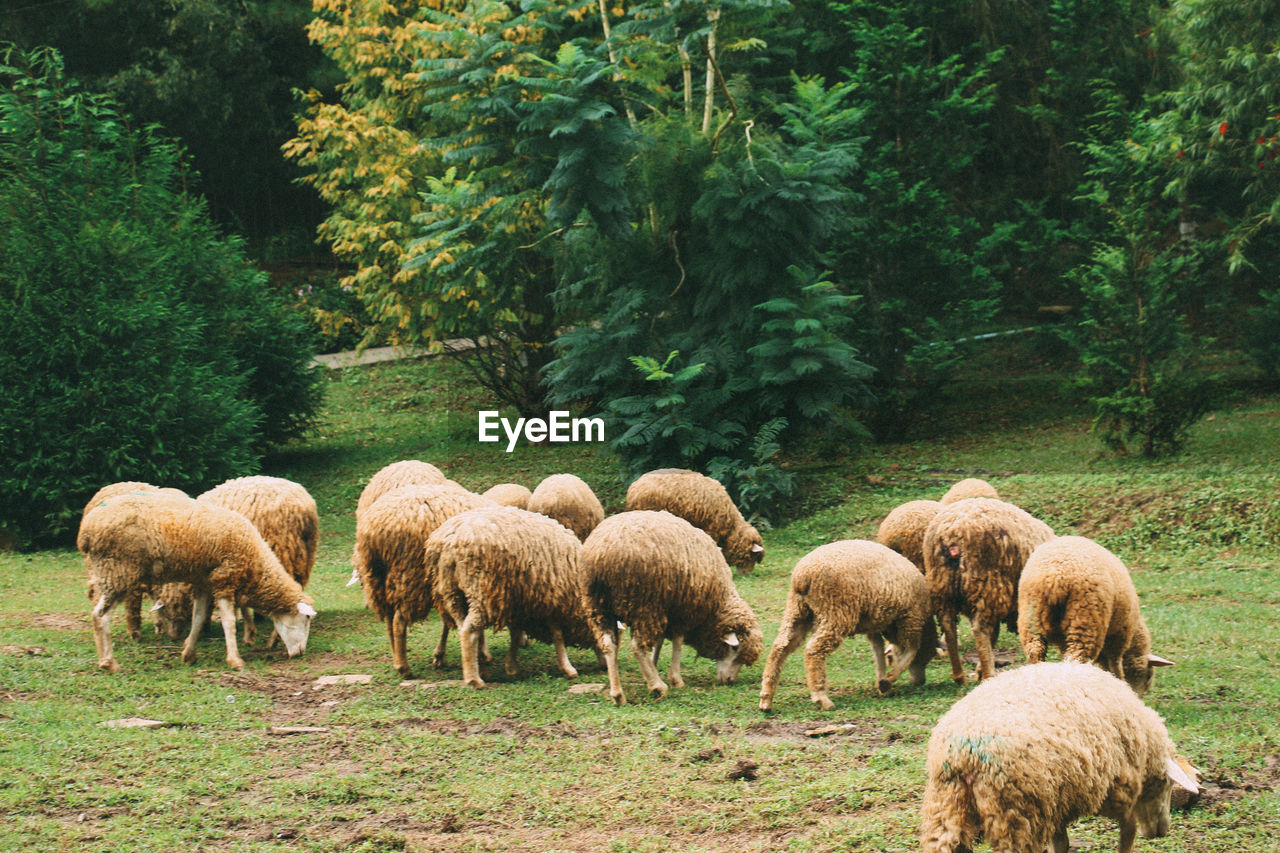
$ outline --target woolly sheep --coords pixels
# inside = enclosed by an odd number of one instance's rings
[[[113,657],[109,630],[111,607],[141,585],[180,581],[193,585],[193,613],[191,629],[183,646],[182,660],[191,664],[196,659],[196,642],[215,602],[222,621],[229,666],[243,668],[235,637],[235,601],[270,615],[290,657],[305,652],[311,618],[316,614],[310,598],[284,569],[254,526],[237,512],[185,498],[154,494],[127,494],[111,499],[85,516],[77,539],[96,599],[92,612],[99,667],[113,673],[120,670]]]
[[[434,578],[425,559],[425,545],[429,536],[448,519],[462,512],[490,505],[489,500],[444,484],[403,486],[388,491],[358,516],[352,564],[355,574],[362,585],[367,605],[387,627],[394,668],[405,678],[412,676],[407,657],[407,631],[410,624],[427,618],[432,608]],[[446,618],[433,659],[435,667],[443,667],[449,623]]]
[[[357,518],[381,496],[392,489],[410,485],[436,485],[445,483],[448,479],[436,466],[416,460],[405,460],[389,464],[373,475],[359,497],[356,512]]]
[[[998,493],[990,484],[983,480],[975,478],[968,478],[957,482],[946,492],[940,500],[941,504],[951,504],[964,499],[979,498],[999,499]]]
[[[529,511],[540,513],[556,520],[573,531],[580,541],[585,540],[604,517],[604,511],[600,501],[584,481],[572,474],[556,474],[543,479],[532,492],[526,507]]]
[[[427,540],[425,551],[428,572],[433,574],[436,606],[458,625],[464,683],[478,688],[484,685],[478,666],[478,647],[485,628],[508,627],[512,635],[505,667],[510,675],[517,675],[516,656],[521,637],[526,635],[554,645],[559,668],[569,679],[578,676],[566,653],[566,645],[597,648],[595,640],[588,628],[584,582],[580,564],[581,543],[566,526],[542,514],[514,507],[496,506],[467,511],[449,518]]]
[[[685,520],[665,511],[623,511],[603,521],[583,545],[582,561],[593,631],[604,653],[609,676],[610,695],[616,705],[626,704],[617,664],[618,629],[622,622],[630,626],[633,651],[652,695],[665,696],[668,686],[659,676],[654,658],[665,636],[673,642],[668,676],[673,687],[684,687],[679,665],[683,644],[688,643],[699,654],[716,661],[718,683],[733,683],[741,667],[753,664],[762,652],[763,640],[756,615],[735,588],[729,566],[711,536]]]
[[[303,587],[307,585],[315,562],[319,524],[316,503],[303,486],[287,479],[267,476],[248,476],[229,480],[198,496],[197,500],[224,507],[240,513],[253,523],[288,573]],[[252,614],[245,608],[244,612],[244,642],[251,642],[255,632]],[[267,647],[273,646],[276,638],[274,633]]]
[[[482,496],[494,501],[497,505],[512,506],[526,510],[532,493],[528,488],[522,485],[514,483],[503,483],[494,486],[484,492]]]
[[[936,612],[952,667],[952,678],[960,685],[965,681],[956,635],[957,617],[961,614],[969,618],[979,659],[978,678],[985,679],[994,675],[993,648],[1003,620],[1011,631],[1016,631],[1018,579],[1027,560],[1036,547],[1054,536],[1050,527],[1012,504],[989,498],[971,498],[944,506],[927,528],[923,548],[932,609]]]
[[[929,524],[943,507],[942,502],[929,500],[915,500],[903,504],[892,510],[881,523],[878,529],[876,541],[902,555],[912,562],[923,575],[925,570],[924,565],[923,546],[924,534]]]
[[[779,630],[766,662],[761,687],[760,710],[769,711],[784,660],[811,635],[804,654],[807,681],[812,701],[828,711],[835,708],[827,693],[826,660],[847,637],[865,633],[873,649],[878,692],[884,696],[904,670],[910,667],[912,683],[924,684],[926,664],[932,659],[936,642],[926,581],[918,569],[903,556],[878,543],[861,540],[844,540],[820,546],[802,558],[791,573],[791,587]],[[892,668],[886,671],[884,639],[894,642],[897,653]]]
[[[673,468],[650,471],[633,482],[626,493],[626,510],[665,510],[688,521],[709,534],[720,548],[729,564],[747,573],[765,557],[763,543],[759,531],[746,521],[723,485],[713,478],[691,470]]]
[[[184,584],[165,584],[153,589],[143,583],[123,600],[127,630],[132,639],[141,640],[141,606],[144,596],[153,598],[156,603],[151,610],[155,615],[156,632],[165,632],[174,640],[178,639],[175,626],[169,623],[168,618],[175,610],[181,616],[184,596],[189,595],[189,588]],[[82,514],[82,522],[85,515],[111,498],[124,494],[139,493],[158,493],[183,498],[189,497],[186,493],[175,488],[161,488],[142,481],[124,481],[107,485],[98,490],[88,501]],[[90,600],[96,600],[95,590],[89,589]],[[187,604],[185,618],[189,619],[189,604]]]
[[[1029,663],[1044,661],[1047,646],[1053,645],[1063,652],[1064,659],[1088,663],[1094,662],[1127,683],[1141,696],[1150,688],[1155,667],[1171,665],[1170,661],[1152,654],[1150,634],[1141,615],[1136,589],[1123,562],[1100,544],[1081,536],[1064,536],[1047,541],[1035,549],[1022,572],[1018,594],[1018,635]]]
[[[1096,667],[1076,662],[1039,663],[1009,671],[981,684],[961,699],[936,723],[928,743],[927,780],[922,810],[921,853],[960,853],[981,833],[995,853],[1028,853],[1049,847],[1050,853],[1068,853],[1068,826],[1079,817],[1099,815],[1120,823],[1120,853],[1130,853],[1137,830],[1145,837],[1161,837],[1169,832],[1171,784],[1176,783],[1195,793],[1197,784],[1181,766],[1163,721],[1122,682]]]

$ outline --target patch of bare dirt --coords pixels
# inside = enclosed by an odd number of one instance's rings
[[[7,623],[30,628],[36,628],[63,631],[81,631],[87,629],[89,625],[87,611],[85,615],[74,617],[68,614],[56,613],[20,613],[6,614],[1,618]]]
[[[269,678],[250,673],[223,672],[217,676],[221,684],[266,696],[272,700],[272,705],[265,718],[265,722],[270,725],[322,725],[334,708],[341,704],[343,696],[348,695],[353,691],[349,688],[328,688],[321,690],[312,690],[313,679],[279,673],[271,673]]]
[[[768,719],[754,722],[745,729],[745,739],[749,741],[773,743],[786,742],[792,743],[835,742],[855,741],[860,745],[875,749],[891,745],[902,738],[899,734],[865,720],[843,721],[789,721]],[[838,730],[815,738],[810,732],[832,728]]]
[[[562,722],[544,726],[536,726],[516,720],[501,718],[484,722],[466,722],[449,719],[435,719],[419,717],[411,717],[372,723],[371,727],[408,728],[440,734],[463,736],[494,736],[514,739],[522,742],[532,739],[553,739],[596,740],[601,738],[601,734],[596,732],[584,732],[567,723]]]

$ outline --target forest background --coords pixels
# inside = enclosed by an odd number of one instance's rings
[[[784,459],[928,433],[931,411],[960,363],[985,334],[1036,327],[1041,356],[1078,365],[1076,393],[1094,409],[1097,436],[1113,451],[1153,456],[1176,451],[1193,423],[1245,383],[1275,383],[1280,362],[1280,288],[1275,277],[1280,201],[1280,2],[1073,0],[1015,3],[734,0],[727,2],[404,2],[400,0],[29,0],[0,9],[5,81],[0,131],[5,339],[0,521],[19,542],[66,533],[97,484],[138,478],[198,489],[255,468],[265,451],[302,434],[318,404],[310,352],[373,343],[429,348],[459,336],[482,344],[465,364],[492,397],[526,416],[557,408],[604,414],[623,478],[663,464],[703,469],[725,481],[748,512],[766,513],[796,487]],[[151,381],[157,364],[191,364],[162,396]],[[75,334],[49,331],[78,316]]]

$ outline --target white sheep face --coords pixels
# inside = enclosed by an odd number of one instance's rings
[[[289,658],[303,654],[306,648],[311,620],[316,612],[308,605],[300,602],[298,611],[287,611],[271,615],[276,631],[284,645]]]
[[[740,646],[736,634],[729,634],[727,642],[723,642],[721,647],[725,650],[725,654],[717,659],[717,683],[722,684],[733,684],[742,666],[740,659]]]

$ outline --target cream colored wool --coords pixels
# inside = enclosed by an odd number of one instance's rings
[[[955,483],[943,496],[939,501],[943,504],[950,504],[961,500],[973,498],[982,498],[999,499],[998,493],[990,484],[983,480],[975,478],[968,478]]]
[[[132,639],[141,640],[141,608],[144,597],[152,597],[161,609],[153,609],[156,633],[168,633],[171,638],[176,640],[177,626],[167,620],[173,614],[164,612],[164,606],[177,607],[179,618],[190,618],[189,601],[186,606],[186,617],[181,617],[183,593],[189,594],[189,589],[185,584],[165,585],[152,589],[144,583],[128,595],[123,604],[127,630]],[[108,500],[119,495],[138,493],[158,493],[183,498],[189,497],[186,493],[174,488],[161,488],[145,482],[135,481],[125,481],[104,486],[95,493],[86,504],[82,517]],[[98,597],[92,587],[88,590],[90,601],[96,601]]]
[[[530,511],[540,513],[556,520],[573,531],[580,541],[585,540],[604,517],[603,506],[589,486],[584,481],[572,474],[556,474],[543,479],[533,490],[526,507]]]
[[[1029,663],[1043,662],[1048,645],[1063,651],[1064,659],[1097,664],[1119,678],[1123,678],[1141,696],[1150,688],[1155,666],[1169,665],[1167,660],[1151,654],[1151,637],[1140,611],[1138,596],[1127,568],[1120,559],[1098,543],[1078,535],[1051,539],[1035,549],[1022,572],[1018,596],[1018,635]]]
[[[826,660],[848,636],[866,635],[874,651],[877,691],[884,696],[904,670],[910,669],[913,684],[924,684],[926,664],[933,658],[936,641],[926,579],[908,559],[878,543],[861,540],[844,540],[820,546],[802,558],[792,571],[790,591],[778,632],[765,665],[762,680],[760,710],[770,710],[784,660],[809,638],[804,655],[806,678],[812,701],[828,711],[835,708],[827,692]],[[884,640],[892,642],[897,650],[892,668],[886,666]]]
[[[250,476],[229,480],[198,496],[197,500],[221,506],[238,512],[253,523],[291,576],[303,587],[307,585],[315,562],[319,524],[316,503],[304,487],[297,483],[283,478],[264,476]]]
[[[764,558],[763,540],[757,529],[746,521],[723,485],[715,479],[689,469],[660,469],[646,473],[631,484],[626,495],[626,510],[665,510],[688,521],[709,534],[720,548],[729,564],[747,573]]]
[[[433,574],[436,606],[458,625],[464,682],[475,687],[483,687],[477,657],[483,629],[508,627],[512,635],[506,663],[508,675],[517,675],[516,654],[524,635],[554,644],[560,669],[568,678],[576,677],[577,671],[568,660],[565,645],[597,648],[585,611],[585,587],[579,559],[582,545],[567,527],[544,515],[515,507],[498,506],[466,511],[447,520],[428,538],[425,550],[428,572]]]
[[[902,504],[891,511],[880,524],[877,534],[877,542],[904,556],[915,565],[923,575],[924,569],[923,543],[926,528],[943,506],[941,502],[929,500],[916,500]]]
[[[1053,537],[1051,528],[1012,504],[989,498],[973,498],[946,505],[928,526],[924,541],[925,572],[931,597],[952,666],[952,678],[959,684],[965,681],[955,632],[959,614],[969,618],[979,659],[978,678],[983,679],[994,676],[994,645],[1003,621],[1011,631],[1016,631],[1018,579],[1034,548]]]
[[[1098,814],[1120,823],[1120,853],[1129,853],[1137,830],[1148,838],[1168,833],[1171,785],[1175,781],[1194,792],[1196,785],[1178,765],[1175,748],[1160,717],[1119,680],[1094,666],[1073,662],[1035,664],[1002,673],[961,698],[937,723],[928,742],[926,787],[922,806],[921,853],[960,853],[982,835],[994,853],[1061,853],[1069,851],[1067,828],[1075,819]]]
[[[352,562],[361,582],[367,605],[387,626],[394,668],[404,677],[410,677],[411,671],[407,658],[407,626],[427,618],[432,608],[434,578],[425,560],[425,544],[429,536],[448,519],[456,514],[492,504],[489,500],[443,483],[431,485],[412,485],[395,488],[385,493],[357,518],[356,539]],[[443,666],[449,624],[446,620],[434,658],[434,666]]]
[[[158,494],[126,494],[110,499],[84,517],[76,544],[85,555],[90,585],[97,597],[93,612],[100,667],[112,672],[119,670],[112,655],[109,632],[109,613],[113,605],[144,583],[152,587],[162,583],[179,582],[192,584],[194,597],[192,627],[183,648],[183,662],[195,662],[196,641],[208,618],[211,601],[217,603],[226,639],[228,664],[236,668],[243,667],[235,640],[235,601],[271,615],[291,657],[305,650],[308,621],[313,614],[312,601],[286,571],[253,525],[239,513],[193,500]]]
[[[685,643],[699,654],[717,661],[717,682],[732,683],[742,666],[755,663],[764,645],[757,617],[735,588],[728,563],[710,536],[687,521],[665,511],[627,511],[604,520],[584,543],[582,559],[593,629],[603,648],[609,673],[611,698],[619,705],[626,703],[617,668],[618,622],[629,626],[634,654],[652,694],[662,697],[669,687],[658,674],[654,660],[664,638],[672,639],[670,686],[683,687],[679,659]]]
[[[502,483],[494,486],[484,492],[482,496],[490,499],[499,505],[512,506],[526,510],[532,493],[526,486],[514,483]]]
[[[359,497],[356,512],[357,518],[382,495],[393,489],[410,485],[435,485],[445,483],[448,479],[436,466],[416,460],[405,460],[389,464],[373,475]]]

